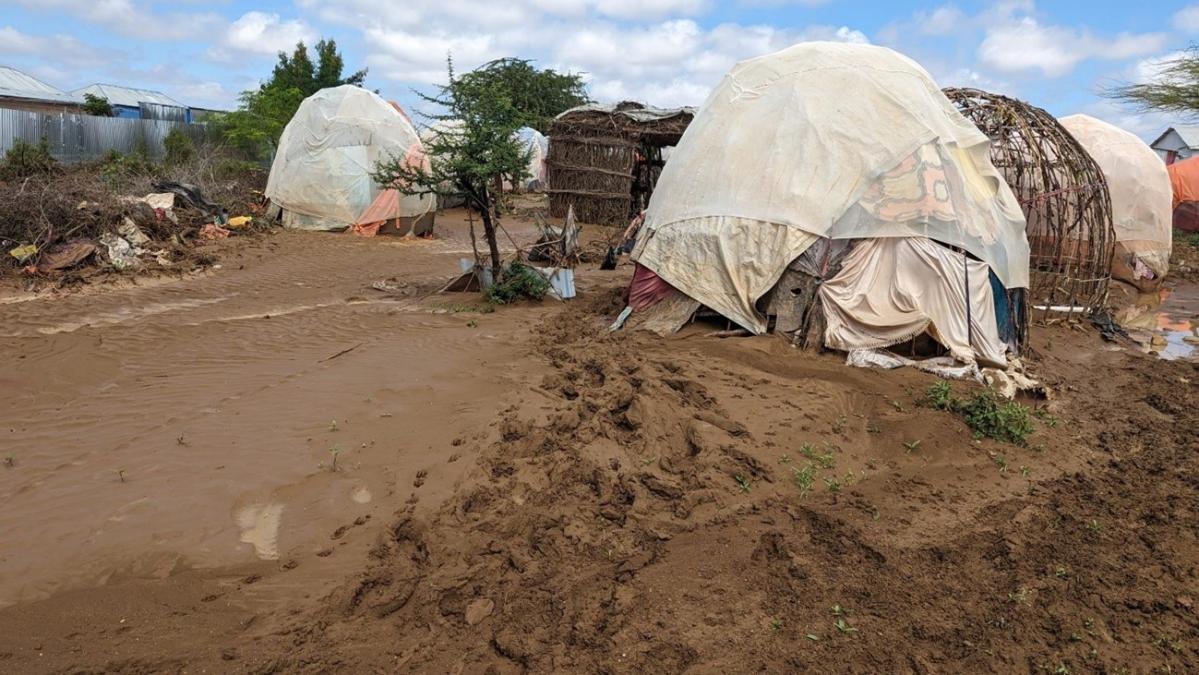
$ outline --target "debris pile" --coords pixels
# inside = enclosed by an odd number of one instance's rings
[[[122,272],[162,268],[186,269],[207,263],[211,259],[196,249],[207,240],[228,237],[232,232],[250,230],[254,223],[252,215],[229,218],[229,213],[251,214],[261,210],[261,195],[252,188],[255,177],[203,189],[191,184],[144,178],[117,185],[104,173],[102,165],[84,165],[0,181],[0,202],[6,206],[0,213],[0,274],[56,275],[85,266]]]

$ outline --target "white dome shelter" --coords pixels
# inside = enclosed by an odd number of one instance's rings
[[[955,108],[921,66],[897,52],[876,46],[811,41],[737,64],[711,94],[681,138],[657,183],[631,258],[668,287],[756,334],[767,330],[772,313],[762,306],[788,270],[812,272],[825,320],[824,344],[848,351],[893,346],[926,331],[961,361],[1002,362],[1005,326],[1015,314],[1003,292],[1028,287],[1029,248],[1020,204],[989,160],[989,140]],[[630,308],[654,299],[655,285],[640,288],[637,274],[630,290]],[[842,252],[836,270],[829,269],[830,250]]]
[[[396,156],[416,166],[427,162],[421,141],[411,122],[400,107],[361,87],[345,85],[321,90],[304,100],[282,134],[267,184],[266,196],[281,209],[284,227],[297,229],[335,231],[351,228],[357,233],[371,235],[390,222],[402,233],[411,232],[422,234],[431,230],[435,199],[430,195],[408,195],[377,185],[371,177],[377,163]]]
[[[1099,165],[1107,182],[1111,200],[1113,226],[1116,241],[1111,270],[1112,277],[1132,284],[1147,292],[1159,286],[1167,273],[1172,246],[1172,206],[1173,192],[1167,168],[1152,148],[1135,135],[1108,123],[1083,114],[1075,114],[1059,120]]]

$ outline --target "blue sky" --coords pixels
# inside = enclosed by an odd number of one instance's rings
[[[1156,0],[1149,2],[1009,0],[966,2],[827,0],[299,0],[287,3],[239,0],[0,0],[0,64],[14,66],[65,90],[101,81],[157,89],[194,106],[234,106],[237,94],[269,74],[277,50],[324,36],[337,39],[350,69],[369,67],[368,85],[408,105],[415,101],[410,90],[443,80],[446,52],[452,52],[459,69],[504,56],[530,57],[545,66],[586,72],[594,99],[632,98],[660,105],[698,104],[734,62],[810,39],[858,40],[896,48],[921,62],[941,85],[975,86],[1023,98],[1060,115],[1086,111],[1148,138],[1175,120],[1161,115],[1139,115],[1102,99],[1097,93],[1110,83],[1152,79],[1161,60],[1199,40],[1199,2]]]

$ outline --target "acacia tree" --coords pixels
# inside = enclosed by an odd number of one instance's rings
[[[428,116],[433,120],[456,121],[454,125],[425,144],[425,151],[430,160],[428,166],[412,164],[401,157],[393,157],[377,164],[372,176],[379,185],[394,186],[404,194],[431,194],[462,199],[468,207],[479,214],[482,221],[494,280],[501,280],[502,272],[497,236],[499,193],[495,188],[505,176],[523,179],[527,174],[529,151],[515,138],[515,133],[524,123],[524,118],[502,86],[492,79],[471,77],[475,71],[456,78],[451,60],[448,65],[448,84],[441,87],[436,95],[420,95],[424,100],[443,109],[442,114]]]
[[[1107,90],[1103,95],[1123,102],[1145,112],[1160,112],[1179,113],[1191,116],[1199,115],[1199,47],[1193,46],[1175,58],[1163,62],[1158,76],[1152,82],[1124,84]]]
[[[553,118],[562,112],[576,106],[591,102],[581,73],[559,73],[552,69],[538,69],[528,60],[516,58],[503,58],[486,63],[473,71],[462,75],[462,79],[474,86],[495,88],[507,94],[513,106],[523,117],[523,126],[529,126],[545,134]]]

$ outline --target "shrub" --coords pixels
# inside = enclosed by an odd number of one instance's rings
[[[180,126],[174,126],[164,139],[165,155],[165,163],[169,165],[179,165],[190,161],[195,154],[195,148],[192,139]]]
[[[990,388],[978,391],[965,400],[954,397],[950,384],[945,381],[940,381],[929,387],[926,396],[927,402],[936,409],[952,411],[962,416],[969,427],[979,436],[1023,446],[1034,430],[1031,411],[1019,402],[1005,400]]]
[[[229,180],[238,179],[254,173],[262,171],[260,165],[254,162],[230,158],[223,158],[216,161],[213,165],[212,171],[215,178],[219,180]]]
[[[49,172],[55,168],[56,161],[50,154],[48,139],[43,136],[37,144],[32,144],[22,140],[17,140],[5,155],[3,166],[4,173],[14,177],[24,177],[36,174]]]
[[[114,115],[114,111],[109,101],[106,97],[97,96],[90,93],[84,93],[84,104],[82,107],[83,112],[89,115],[96,116],[111,117]]]
[[[487,288],[486,295],[488,301],[495,304],[509,304],[522,298],[533,299],[540,299],[549,291],[550,285],[547,279],[541,274],[532,268],[519,262],[513,262],[504,270],[502,280]]]

